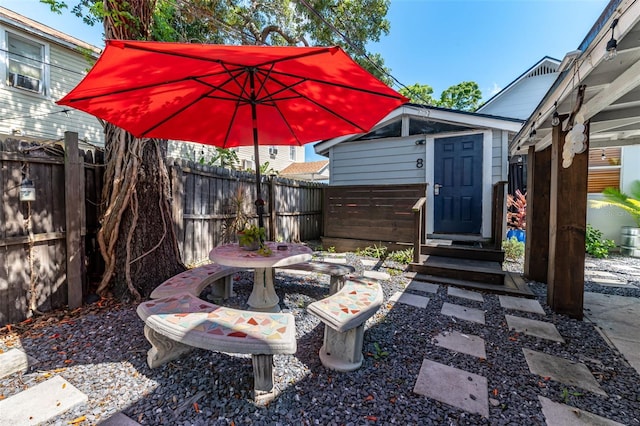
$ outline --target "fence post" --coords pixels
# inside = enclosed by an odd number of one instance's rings
[[[66,227],[66,271],[68,290],[68,305],[71,310],[81,306],[83,297],[82,290],[82,263],[81,236],[83,212],[84,188],[82,183],[83,164],[79,156],[78,143],[78,133],[66,131],[64,135],[65,145],[65,205]]]
[[[169,166],[171,179],[171,202],[173,225],[178,240],[178,244],[181,257],[184,259],[184,234],[183,230],[184,226],[183,207],[185,194],[183,180],[183,172],[182,167],[177,164],[174,160]]]

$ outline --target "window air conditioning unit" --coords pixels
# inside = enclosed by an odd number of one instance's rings
[[[278,149],[274,147],[270,147],[269,150],[269,154],[273,159],[278,153]]]
[[[41,81],[38,79],[15,73],[9,73],[9,83],[11,86],[20,88],[35,92],[40,93]]]

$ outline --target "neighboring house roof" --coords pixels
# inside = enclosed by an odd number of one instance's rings
[[[419,104],[406,104],[395,109],[373,127],[371,131],[378,129],[403,116],[412,116],[417,118],[433,120],[435,122],[442,122],[452,124],[459,124],[463,126],[475,128],[491,128],[509,131],[514,133],[519,131],[524,120],[510,117],[503,117],[494,115],[450,109]],[[330,148],[344,141],[355,139],[364,134],[353,134],[339,137],[322,141],[314,145],[314,150],[318,154],[327,156]]]
[[[318,180],[324,180],[328,179],[328,169],[329,161],[325,160],[312,162],[293,163],[278,173],[282,177],[304,180],[309,180],[313,181]]]
[[[560,70],[561,61],[552,57],[546,56],[520,75],[500,91],[483,104],[476,112],[481,113],[493,113],[505,111],[509,111],[510,115],[517,118],[526,119],[556,79]],[[509,96],[518,98],[518,107],[514,108],[513,101]],[[536,84],[523,89],[525,84],[533,82],[531,81],[536,80]]]
[[[50,41],[58,43],[71,45],[70,47],[79,47],[90,50],[97,54],[101,53],[101,49],[74,37],[38,22],[10,10],[0,6],[0,23],[2,23],[20,27],[24,30],[33,33]]]

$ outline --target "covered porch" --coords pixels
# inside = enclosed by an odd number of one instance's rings
[[[547,303],[555,311],[579,319],[583,318],[585,250],[589,148],[606,148],[640,144],[640,3],[611,0],[599,18],[576,51],[567,53],[560,66],[560,75],[523,127],[509,145],[509,155],[528,155],[528,204],[527,209],[528,223],[524,271],[525,278],[548,284]]]

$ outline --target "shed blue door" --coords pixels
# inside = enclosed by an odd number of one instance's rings
[[[476,234],[480,233],[482,220],[482,177],[483,135],[479,134],[435,139],[434,160],[434,233],[467,233]]]

